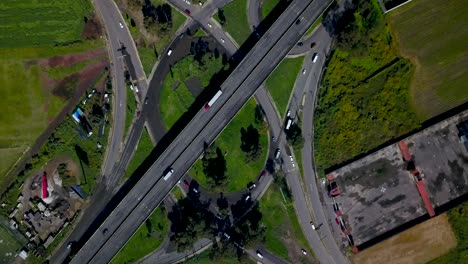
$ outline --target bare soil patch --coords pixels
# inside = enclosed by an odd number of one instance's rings
[[[443,214],[426,221],[384,241],[363,251],[352,257],[353,263],[358,264],[390,263],[395,264],[403,264],[410,263],[414,264],[425,263],[448,252],[456,246],[457,242],[448,220],[447,214]]]
[[[97,49],[84,52],[61,56],[57,56],[47,59],[41,60],[41,64],[44,66],[55,67],[65,67],[88,60],[101,55],[104,54],[105,50],[104,48],[101,48]]]
[[[85,25],[83,32],[83,38],[88,39],[95,39],[102,35],[102,25],[97,17],[94,14],[90,17],[92,18],[87,19]]]

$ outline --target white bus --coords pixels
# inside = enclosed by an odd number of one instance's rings
[[[174,171],[171,167],[166,173],[164,176],[164,180],[166,181],[171,177],[174,172]]]

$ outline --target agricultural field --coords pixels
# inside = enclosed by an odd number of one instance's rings
[[[133,38],[144,70],[147,76],[151,73],[152,68],[158,59],[170,42],[179,28],[183,25],[186,20],[184,15],[168,4],[166,0],[152,0],[148,2],[152,5],[144,5],[145,1],[121,0],[115,0],[121,12]],[[154,9],[158,16],[167,18],[167,21],[147,16],[145,18],[144,10],[150,10]]]
[[[313,252],[309,247],[309,245],[302,231],[294,209],[293,201],[284,197],[276,184],[272,184],[260,201],[260,210],[263,216],[262,220],[266,227],[266,238],[263,244],[267,250],[280,257],[293,263],[314,263]],[[309,253],[306,257],[301,254],[301,248],[306,249]]]
[[[250,34],[249,26],[247,18],[247,0],[235,0],[225,6],[222,10],[217,13],[214,17],[222,26],[225,31],[227,31],[238,44],[241,45],[246,41]]]
[[[292,93],[297,76],[301,69],[305,57],[298,57],[296,58],[287,58],[282,61],[278,66],[270,75],[266,81],[266,86],[281,116],[284,116],[289,102],[291,91]]]
[[[56,0],[46,1],[24,0],[20,1],[10,0],[3,0],[0,5],[1,12],[0,37],[0,48],[25,47],[49,45],[61,45],[73,43],[81,40],[85,22],[83,18],[90,15],[91,5],[90,0]]]
[[[466,44],[468,40],[468,29],[465,24],[468,19],[468,6],[464,0],[415,0],[387,14],[391,30],[394,32],[401,53],[412,61],[416,67],[414,76],[411,85],[411,100],[418,114],[423,120],[435,116],[463,103],[468,101],[468,94],[467,90],[468,76],[466,72],[468,65],[468,49]]]
[[[0,263],[13,263],[17,253],[20,248],[25,244],[26,240],[21,242],[10,229],[7,225],[6,220],[0,217],[1,224],[0,222]]]
[[[456,247],[446,254],[428,263],[430,264],[435,264],[458,263],[465,263],[468,258],[468,227],[467,223],[468,215],[468,203],[464,203],[448,211],[448,219],[456,238]]]
[[[111,262],[111,264],[116,264],[135,263],[135,262],[153,251],[161,245],[167,235],[169,228],[169,222],[166,214],[166,210],[164,206],[161,206],[157,208],[145,222],[128,241],[119,253],[114,258]]]
[[[406,263],[421,264],[425,263],[450,251],[457,244],[455,236],[451,228],[447,214],[443,214],[415,226],[382,242],[360,252],[352,257],[353,263],[358,264],[387,263],[402,264]]]
[[[87,88],[102,71],[106,62],[106,55],[103,42],[97,38],[100,34],[100,27],[93,16],[91,3],[87,0],[74,1],[70,0],[41,2],[28,0],[19,2],[10,0],[5,0],[0,5],[2,22],[0,36],[0,84],[4,96],[0,100],[1,107],[0,112],[0,154],[2,158],[0,162],[0,186],[3,191],[8,181],[6,177],[21,160],[22,156],[30,150],[35,151],[33,143],[49,124],[55,124],[59,121],[57,116],[65,105],[76,96],[78,92]]]
[[[399,57],[396,44],[376,1],[360,2],[353,16],[348,16],[349,21],[345,21],[346,26],[337,37],[338,41],[323,78],[314,120],[315,132],[315,154],[319,170],[327,169],[368,151],[394,138],[420,127],[421,121],[417,116],[411,100],[409,88],[414,70],[413,66],[408,60]]]

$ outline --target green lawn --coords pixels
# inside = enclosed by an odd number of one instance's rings
[[[268,142],[267,127],[261,127],[255,124],[255,120],[254,115],[256,104],[253,97],[240,111],[237,115],[216,140],[215,143],[224,153],[227,164],[227,169],[226,174],[228,178],[227,186],[221,186],[215,191],[233,192],[238,191],[246,187],[249,182],[254,180],[260,173],[264,166],[267,153]],[[246,156],[244,152],[240,149],[241,141],[241,136],[240,131],[242,127],[246,128],[251,124],[259,130],[262,153],[256,161],[248,164],[245,162]],[[203,172],[202,160],[198,160],[190,171],[191,175],[203,186],[208,186],[208,181]]]
[[[1,4],[1,11],[2,22],[0,25],[0,48],[9,47],[27,47],[45,45],[55,45],[68,44],[82,39],[82,32],[85,23],[83,17],[89,16],[92,7],[89,0],[38,1],[32,0],[24,0],[20,1],[12,0],[3,0]]]
[[[305,34],[304,36],[306,36],[306,37],[310,35],[321,23],[323,19],[323,18],[322,14],[311,26]]]
[[[175,64],[172,68],[172,72],[167,75],[162,87],[161,98],[165,98],[160,103],[160,109],[163,121],[167,129],[170,129],[172,126],[190,106],[195,100],[185,83],[189,78],[195,77],[199,79],[203,87],[206,87],[209,83],[211,77],[223,68],[221,56],[217,59],[207,59],[204,67],[195,62],[192,56],[188,56]]]
[[[376,2],[360,2],[362,10],[356,11],[354,18],[359,18],[354,22],[348,23],[355,27],[354,31],[346,32],[338,36],[339,41],[324,75],[319,96],[319,100],[314,119],[316,160],[320,169],[326,169],[333,165],[339,164],[399,136],[419,127],[421,122],[417,117],[410,101],[409,87],[414,69],[409,60],[399,59],[395,43]],[[361,14],[367,14],[374,22],[365,21]],[[365,24],[368,28],[364,29]]]
[[[434,260],[428,263],[431,264],[437,264],[460,263],[467,263],[468,255],[468,228],[467,224],[468,214],[468,203],[464,203],[448,211],[449,221],[451,225],[457,239],[457,247],[449,252],[449,253]]]
[[[150,154],[154,147],[152,142],[146,129],[144,129],[140,138],[137,149],[134,154],[128,166],[125,174],[125,178],[129,178],[148,156]]]
[[[266,86],[270,93],[272,97],[281,116],[283,116],[286,112],[290,96],[295,84],[296,78],[302,67],[304,57],[300,57],[296,58],[284,59],[278,66],[271,74],[266,81]]]
[[[388,18],[391,28],[397,38],[401,52],[404,56],[409,58],[416,66],[415,72],[411,87],[411,94],[412,102],[419,116],[424,119],[432,117],[468,101],[468,94],[467,89],[468,77],[466,73],[468,50],[466,43],[468,42],[468,30],[466,26],[468,19],[468,6],[464,0],[415,0],[389,13]]]
[[[125,137],[128,132],[134,118],[135,118],[137,109],[137,103],[134,91],[131,90],[129,85],[126,85],[127,89],[127,102],[126,109],[125,122],[124,135],[123,140],[125,140]]]
[[[311,250],[299,224],[292,201],[284,200],[279,188],[276,184],[272,184],[260,201],[260,210],[263,215],[262,221],[266,226],[266,240],[264,244],[267,249],[276,255],[286,260],[290,260],[285,240],[287,240],[291,243],[296,243],[307,250],[311,255],[313,251]]]
[[[185,198],[185,196],[180,188],[181,187],[175,186],[172,191],[173,196],[174,195],[177,200],[181,200],[181,199]]]
[[[157,57],[154,49],[150,47],[139,47],[138,50],[139,56],[144,70],[147,77],[151,72],[153,67],[157,60]]]
[[[193,257],[182,263],[187,264],[233,264],[248,263],[252,263],[252,262],[243,257],[240,263],[237,259],[228,257],[212,259],[211,260],[209,255],[211,248],[208,248],[200,254]]]
[[[268,15],[275,7],[281,0],[264,0],[262,3],[262,17],[263,19],[268,16]]]
[[[223,8],[224,12],[224,16],[226,17],[226,21],[224,25],[223,24],[223,29],[229,33],[239,45],[242,45],[247,38],[249,37],[250,33],[249,26],[247,18],[247,0],[234,0]],[[221,22],[217,13],[214,17],[217,21],[221,23]]]
[[[14,263],[15,256],[17,252],[24,244],[25,243],[21,243],[15,235],[10,229],[7,225],[6,221],[8,220],[1,218],[0,219],[1,223],[0,224],[0,239],[1,243],[0,250],[0,263]]]
[[[134,263],[141,258],[150,253],[160,246],[164,239],[167,235],[169,224],[165,208],[163,207],[158,207],[149,218],[136,232],[122,249],[114,258],[111,262],[113,264],[119,264]]]

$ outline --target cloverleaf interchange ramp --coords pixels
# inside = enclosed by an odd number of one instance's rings
[[[112,212],[81,249],[77,253],[70,263],[108,263],[113,257],[125,244],[134,232],[160,203],[173,187],[203,152],[205,144],[214,141],[224,128],[232,119],[289,51],[308,29],[330,2],[330,0],[316,1],[295,0],[290,5],[253,48],[221,86],[223,94],[215,104],[208,111],[200,110],[191,121],[174,140],[139,181]],[[171,178],[166,181],[162,180],[162,173],[171,166],[175,171]]]

